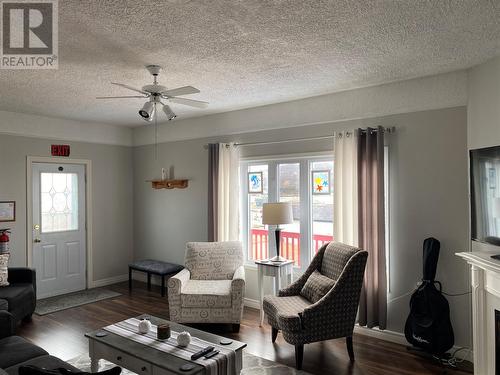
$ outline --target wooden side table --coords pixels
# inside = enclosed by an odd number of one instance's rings
[[[254,261],[258,269],[258,287],[259,291],[260,313],[260,326],[262,326],[264,319],[263,303],[264,291],[264,276],[274,277],[274,293],[276,296],[281,288],[281,280],[283,276],[287,276],[287,285],[291,284],[293,279],[293,270],[294,260],[288,260],[284,262],[272,262],[268,260],[261,260],[259,261]]]

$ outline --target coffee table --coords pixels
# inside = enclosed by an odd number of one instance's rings
[[[91,361],[91,372],[97,372],[99,360],[104,359],[123,367],[140,375],[160,375],[183,374],[189,375],[200,374],[205,374],[205,368],[200,365],[148,346],[119,335],[106,331],[98,330],[84,334],[89,340],[89,354]],[[193,328],[148,315],[140,315],[137,319],[148,318],[154,325],[165,324],[169,324],[172,330],[179,332],[183,331],[187,331],[194,337],[219,345],[221,341],[224,337],[209,333]],[[246,346],[245,343],[234,340],[231,344],[225,346],[230,349],[234,350],[236,354],[236,374],[240,374],[242,367],[242,358],[243,350]],[[181,371],[180,367],[188,363],[194,365],[193,369],[189,371]],[[106,332],[105,336],[101,337],[95,334]]]

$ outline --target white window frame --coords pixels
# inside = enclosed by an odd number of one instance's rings
[[[321,153],[286,155],[266,156],[255,158],[242,158],[240,161],[240,186],[241,238],[245,255],[245,265],[248,267],[255,267],[254,260],[249,258],[248,248],[251,238],[251,233],[249,230],[250,214],[248,208],[248,189],[247,172],[249,166],[267,164],[268,166],[268,202],[277,202],[279,197],[278,174],[278,168],[280,164],[289,164],[298,163],[300,166],[300,179],[299,183],[300,205],[300,241],[301,245],[300,252],[300,258],[301,270],[305,270],[309,264],[313,257],[312,220],[312,209],[311,205],[312,199],[311,179],[312,163],[320,161],[333,161],[333,153],[325,152]],[[268,235],[268,242],[269,255],[274,254],[276,250],[275,245],[274,236]]]

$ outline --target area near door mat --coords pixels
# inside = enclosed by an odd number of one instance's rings
[[[59,311],[107,299],[116,297],[122,294],[109,290],[103,289],[91,289],[73,293],[44,299],[37,301],[37,305],[35,311],[36,315],[45,315]]]

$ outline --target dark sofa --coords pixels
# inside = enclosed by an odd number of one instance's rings
[[[4,310],[0,310],[0,375],[18,375],[18,370],[20,366],[29,365],[51,369],[63,367],[76,372],[81,371],[56,357],[51,356],[43,349],[35,345],[24,338],[14,335],[17,322],[22,319],[30,317],[34,310],[35,300],[35,272],[28,269],[9,269],[9,281],[13,286],[1,287],[0,298],[0,307],[3,306]],[[15,305],[20,301],[22,306]]]
[[[20,320],[29,321],[36,307],[36,273],[34,269],[20,267],[16,268],[8,268],[8,280],[10,285],[0,287],[0,337],[9,336]]]
[[[50,356],[46,351],[23,338],[18,336],[10,336],[0,339],[0,375],[18,375],[18,370],[20,366],[29,365],[51,369],[60,368],[62,367],[78,373],[81,371],[56,357]]]

